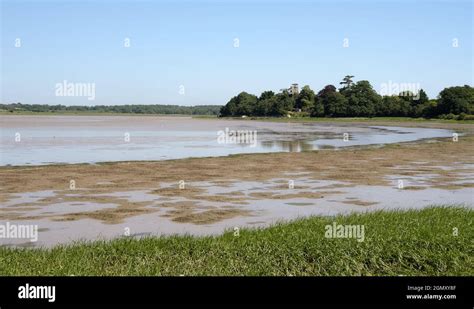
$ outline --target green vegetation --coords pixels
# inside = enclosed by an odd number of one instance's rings
[[[454,119],[438,118],[423,118],[401,117],[337,117],[333,118],[323,117],[309,117],[303,116],[299,114],[293,114],[293,118],[281,117],[249,117],[245,119],[252,120],[276,122],[317,122],[336,123],[340,122],[345,123],[361,123],[359,122],[374,124],[378,124],[382,125],[388,122],[395,122],[399,124],[406,123],[434,123],[441,124],[445,123],[460,124],[458,120]],[[474,119],[470,120],[463,119],[462,124],[474,124]],[[242,120],[242,117],[234,117],[232,118],[228,118],[226,119]]]
[[[0,275],[217,275],[378,275],[436,275],[440,276],[455,275],[471,276],[474,272],[474,250],[473,246],[474,230],[472,224],[473,210],[460,207],[431,207],[420,210],[381,211],[332,217],[313,217],[275,225],[265,229],[242,229],[237,237],[232,230],[220,236],[209,237],[175,236],[137,239],[123,238],[111,241],[101,241],[60,246],[50,249],[0,248]],[[334,223],[346,225],[365,225],[365,241],[359,242],[353,238],[325,238],[325,226]]]
[[[84,114],[156,114],[164,114],[168,115],[172,114],[193,115],[218,115],[220,110],[221,106],[213,105],[191,106],[165,105],[119,105],[105,106],[101,105],[95,106],[75,106],[53,105],[46,105],[13,103],[11,104],[0,104],[0,112],[15,113],[23,113],[27,112],[38,113],[44,113],[73,114],[77,113]]]
[[[398,95],[382,96],[377,93],[369,82],[364,80],[355,82],[351,79],[355,76],[347,75],[343,80],[339,89],[332,85],[327,85],[316,94],[308,85],[304,86],[299,93],[294,93],[289,89],[283,89],[279,94],[272,91],[265,91],[258,97],[245,91],[232,98],[225,106],[215,105],[189,106],[167,105],[145,105],[77,106],[26,104],[17,103],[7,104],[0,104],[0,114],[34,114],[38,113],[57,114],[77,114],[81,115],[134,114],[191,115],[237,117],[245,116],[260,117],[280,117],[289,115],[299,117],[391,117],[432,118],[451,120],[474,120],[474,88],[467,85],[463,86],[445,88],[439,95],[437,99],[430,100],[424,90],[420,89],[416,94],[409,91],[402,91]]]
[[[395,95],[382,96],[377,93],[369,82],[364,80],[356,82],[352,80],[353,76],[347,75],[340,83],[342,87],[338,90],[334,85],[328,85],[316,94],[309,86],[305,85],[299,93],[284,89],[279,93],[268,91],[263,92],[260,97],[243,92],[231,99],[220,111],[220,116],[250,116],[269,117],[292,115],[299,115],[317,117],[415,117],[434,118],[464,120],[474,120],[474,88],[469,86],[445,88],[439,95],[437,100],[430,100],[424,90],[420,89],[416,94],[409,91],[403,91]]]

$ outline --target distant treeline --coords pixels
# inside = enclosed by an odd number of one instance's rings
[[[474,119],[474,88],[467,85],[463,86],[445,88],[439,95],[437,99],[429,99],[425,91],[421,89],[415,93],[408,91],[403,91],[395,95],[379,95],[368,81],[353,82],[353,76],[346,76],[340,84],[341,88],[337,89],[334,85],[327,85],[316,94],[309,86],[305,86],[297,93],[293,93],[292,89],[284,90],[276,94],[272,91],[265,91],[258,97],[246,92],[242,92],[230,100],[220,111],[220,116],[285,116],[293,114],[317,117],[412,117],[455,119]]]
[[[94,106],[75,106],[53,105],[46,105],[13,103],[11,104],[0,104],[0,110],[5,110],[11,112],[25,111],[32,112],[71,112],[118,113],[150,114],[173,114],[196,115],[218,115],[220,110],[221,106],[215,105],[188,106],[168,105],[116,105],[106,106],[102,105]]]

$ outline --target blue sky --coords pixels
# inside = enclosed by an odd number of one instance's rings
[[[338,84],[345,74],[355,75],[355,80],[369,80],[378,92],[383,83],[417,83],[433,98],[446,86],[473,84],[473,1],[384,1],[380,0],[344,1],[197,1],[23,1],[2,0],[1,22],[2,30],[1,51],[1,103],[85,105],[142,104],[178,104],[183,105],[224,104],[233,96],[241,91],[259,94],[265,90],[278,90],[294,82],[310,85],[316,92],[328,84]],[[91,101],[84,97],[55,97],[55,84],[65,81],[77,83],[95,83],[95,100]],[[130,47],[124,47],[125,38],[130,38]],[[15,47],[16,38],[21,39],[21,47]],[[343,47],[344,39],[348,39],[349,47]],[[458,48],[453,47],[454,39],[458,39]],[[239,39],[239,47],[234,47],[235,39]]]

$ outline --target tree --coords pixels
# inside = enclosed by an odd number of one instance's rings
[[[291,96],[287,91],[283,91],[285,92],[280,93],[275,96],[275,100],[273,105],[272,103],[271,113],[269,113],[273,116],[285,116],[288,112],[289,111],[293,110],[295,104],[295,100],[293,96]]]
[[[342,79],[344,80],[339,83],[341,85],[343,85],[341,89],[345,89],[350,88],[350,87],[353,83],[353,82],[352,78],[355,77],[351,75],[347,75]]]
[[[257,97],[255,95],[249,94],[246,92],[241,92],[240,94],[230,100],[221,110],[221,116],[233,116],[252,115],[256,106],[257,101]]]
[[[432,118],[437,116],[438,108],[438,104],[437,100],[432,99],[425,103],[424,106],[422,114],[423,117],[428,118]]]
[[[316,97],[313,105],[310,111],[310,116],[313,117],[321,117],[325,116],[324,110],[324,106],[322,100]]]
[[[382,102],[379,106],[376,111],[376,115],[379,116],[397,116],[399,112],[400,108],[400,102],[399,104],[400,99],[398,96],[392,95],[394,96],[383,96],[382,101]]]
[[[427,103],[429,100],[429,98],[426,93],[423,89],[421,89],[419,90],[417,98],[413,101],[416,101],[416,105],[421,105]]]
[[[415,94],[412,92],[408,90],[399,93],[398,97],[401,99],[400,104],[400,109],[398,117],[399,116],[412,116],[413,114],[413,110]]]
[[[429,99],[426,93],[423,89],[420,89],[416,97],[414,97],[411,101],[411,117],[422,117],[424,113],[424,109],[428,107],[428,106]]]
[[[234,97],[230,99],[228,103],[221,108],[220,113],[221,116],[234,116],[236,112],[237,107],[236,106],[237,97]]]
[[[285,89],[277,95],[272,91],[264,91],[259,97],[243,92],[231,99],[220,111],[223,116],[255,115],[260,116],[285,116],[288,112],[298,108],[317,117],[325,116],[332,117],[370,117],[374,116],[415,117],[435,117],[443,114],[457,115],[456,119],[464,119],[467,114],[474,114],[474,88],[469,85],[445,88],[439,95],[439,100],[430,100],[424,90],[420,89],[416,95],[410,91],[404,91],[394,96],[379,96],[368,81],[352,82],[353,76],[347,75],[340,84],[345,85],[338,91],[334,85],[327,85],[315,95],[314,91],[308,86],[304,86],[298,95],[292,95]],[[85,106],[72,107],[40,105],[26,105],[14,104],[0,105],[0,109],[7,110],[45,110],[49,111],[64,110],[90,110],[141,113],[172,111],[182,113],[216,113],[217,106],[209,106],[201,110],[197,107],[188,108],[176,106],[155,106],[151,108],[145,105],[89,107]]]
[[[440,92],[438,102],[438,114],[459,114],[463,113],[468,114],[474,114],[474,88],[467,85],[463,86],[453,87],[446,88]]]
[[[263,91],[258,100],[260,101],[263,100],[269,99],[275,96],[275,93],[272,91]]]
[[[379,106],[382,102],[380,95],[372,88],[371,84],[367,81],[359,81],[353,85],[349,88],[345,88],[341,93],[345,96],[348,101],[347,111],[349,116],[355,117],[366,116],[370,117],[375,115],[377,109],[379,109]]]
[[[259,97],[254,110],[254,115],[259,116],[267,116],[271,115],[272,107],[275,103],[276,102],[275,97],[275,93],[272,91],[264,91]]]
[[[108,106],[101,105],[89,106],[82,106],[74,105],[70,106],[58,105],[41,105],[19,104],[12,103],[14,104],[0,104],[0,110],[21,111],[44,112],[59,112],[63,111],[68,112],[103,112],[126,113],[151,114],[184,114],[191,115],[189,114],[210,115],[218,115],[222,106],[214,105],[186,106],[170,105],[122,105],[118,106],[114,105]]]
[[[327,85],[318,93],[317,97],[317,101],[320,102],[323,108],[324,112],[323,112],[325,116],[334,117],[341,117],[347,115],[347,99],[341,94],[337,91],[335,86],[331,85]],[[315,108],[314,113],[316,114],[320,111]]]
[[[376,110],[376,116],[387,116],[398,117],[407,116],[410,111],[410,106],[408,102],[397,95],[390,96],[384,96],[381,101]]]
[[[297,98],[296,99],[295,106],[297,109],[301,109],[303,111],[307,111],[311,110],[315,102],[315,94],[313,90],[307,85],[305,85],[301,90]]]

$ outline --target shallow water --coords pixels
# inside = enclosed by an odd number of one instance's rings
[[[44,246],[48,247],[80,240],[88,240],[109,239],[124,236],[125,231],[130,231],[130,237],[152,236],[176,234],[213,235],[236,228],[251,227],[265,227],[274,223],[314,215],[329,216],[354,212],[397,209],[418,209],[431,205],[435,201],[439,204],[457,204],[473,208],[472,189],[445,190],[426,187],[422,190],[407,190],[399,189],[395,180],[392,186],[343,186],[349,184],[337,181],[316,180],[304,177],[295,179],[295,188],[281,188],[281,179],[273,179],[263,183],[248,181],[239,181],[225,187],[213,185],[207,182],[193,182],[190,186],[206,189],[207,193],[211,195],[239,191],[245,194],[241,197],[247,204],[237,204],[226,202],[214,202],[198,201],[199,205],[209,207],[233,206],[251,211],[250,215],[239,216],[208,224],[198,224],[174,222],[165,216],[170,209],[163,207],[154,213],[130,217],[118,224],[106,224],[98,220],[86,219],[71,221],[54,221],[47,218],[51,214],[63,214],[68,207],[70,212],[76,212],[78,206],[62,203],[40,206],[39,210],[24,211],[25,216],[43,214],[45,219],[35,220],[20,220],[10,222],[17,224],[36,224],[40,230],[38,241],[33,243],[23,239],[0,239],[0,245],[13,246]],[[306,192],[325,192],[323,198],[316,198],[295,197],[276,199],[263,198],[259,199],[252,198],[250,194],[255,191],[272,192],[276,194],[292,194]],[[130,201],[149,201],[158,202],[163,198],[158,195],[151,194],[145,190],[106,194],[128,199]],[[21,193],[2,208],[14,208],[16,204],[34,200],[40,197],[51,196],[51,191]],[[95,204],[85,202],[82,211],[87,212],[95,209],[113,207],[113,204]],[[406,186],[423,185],[416,179],[406,179]],[[170,198],[172,202],[187,200],[177,196]],[[362,205],[357,202],[365,202],[369,204]],[[156,204],[148,207],[160,207]]]
[[[0,165],[38,165],[56,163],[91,163],[112,161],[157,160],[177,159],[192,157],[223,156],[242,153],[291,152],[338,148],[348,146],[405,142],[428,138],[451,137],[453,132],[449,130],[437,129],[370,126],[372,127],[311,123],[284,123],[213,119],[195,119],[188,117],[114,116],[0,116]],[[248,130],[257,132],[255,143],[250,138],[249,143],[219,143],[218,132],[228,130]],[[345,133],[348,139],[344,140]]]
[[[474,208],[471,188],[451,190],[431,188],[428,182],[436,175],[427,173],[408,176],[400,172],[412,169],[412,166],[396,166],[392,175],[385,176],[391,185],[385,186],[353,186],[349,183],[316,179],[308,172],[286,172],[278,179],[272,179],[261,182],[230,179],[224,184],[209,182],[188,182],[187,186],[203,189],[207,196],[227,196],[235,198],[225,201],[209,201],[205,199],[190,199],[180,196],[163,196],[153,193],[153,189],[122,192],[112,192],[93,195],[104,200],[99,202],[91,197],[90,201],[78,190],[63,197],[81,196],[85,198],[74,202],[64,198],[47,200],[59,194],[54,191],[25,192],[14,194],[7,200],[0,203],[0,212],[16,212],[22,217],[11,222],[17,224],[36,224],[40,230],[38,242],[30,242],[24,239],[0,239],[0,246],[48,246],[80,240],[108,239],[123,236],[125,231],[130,231],[130,237],[140,237],[148,235],[190,234],[197,235],[219,234],[228,229],[232,230],[236,227],[263,227],[279,221],[314,215],[330,215],[388,209],[422,208],[434,204],[459,204]],[[452,137],[451,130],[353,125],[349,124],[285,123],[213,119],[194,119],[187,117],[95,116],[0,116],[0,165],[37,165],[55,163],[91,163],[107,161],[176,159],[191,157],[222,156],[241,153],[294,152],[322,149],[334,150],[349,146],[406,142],[429,138]],[[167,214],[176,208],[162,205],[165,203],[194,202],[196,214],[207,209],[222,209],[229,207],[249,211],[244,214],[207,224],[197,224],[174,221]],[[122,223],[110,224],[97,219],[84,219],[69,221],[54,220],[70,213],[86,213],[119,207],[117,199],[133,202],[143,202],[157,212],[127,217]],[[219,144],[218,131],[227,129],[258,131],[254,148],[248,144]],[[457,168],[466,169],[466,173],[458,172],[462,178],[451,183],[468,184],[474,181],[468,170],[473,165],[460,161]],[[174,187],[177,183],[159,183],[160,188]],[[294,188],[288,188],[288,178],[294,179]],[[400,179],[409,190],[398,189]],[[321,197],[308,195],[308,193],[321,193]],[[438,166],[445,171],[453,167]],[[412,164],[427,165],[429,161]],[[130,140],[125,140],[125,134],[129,134]],[[272,194],[281,196],[273,199]]]

